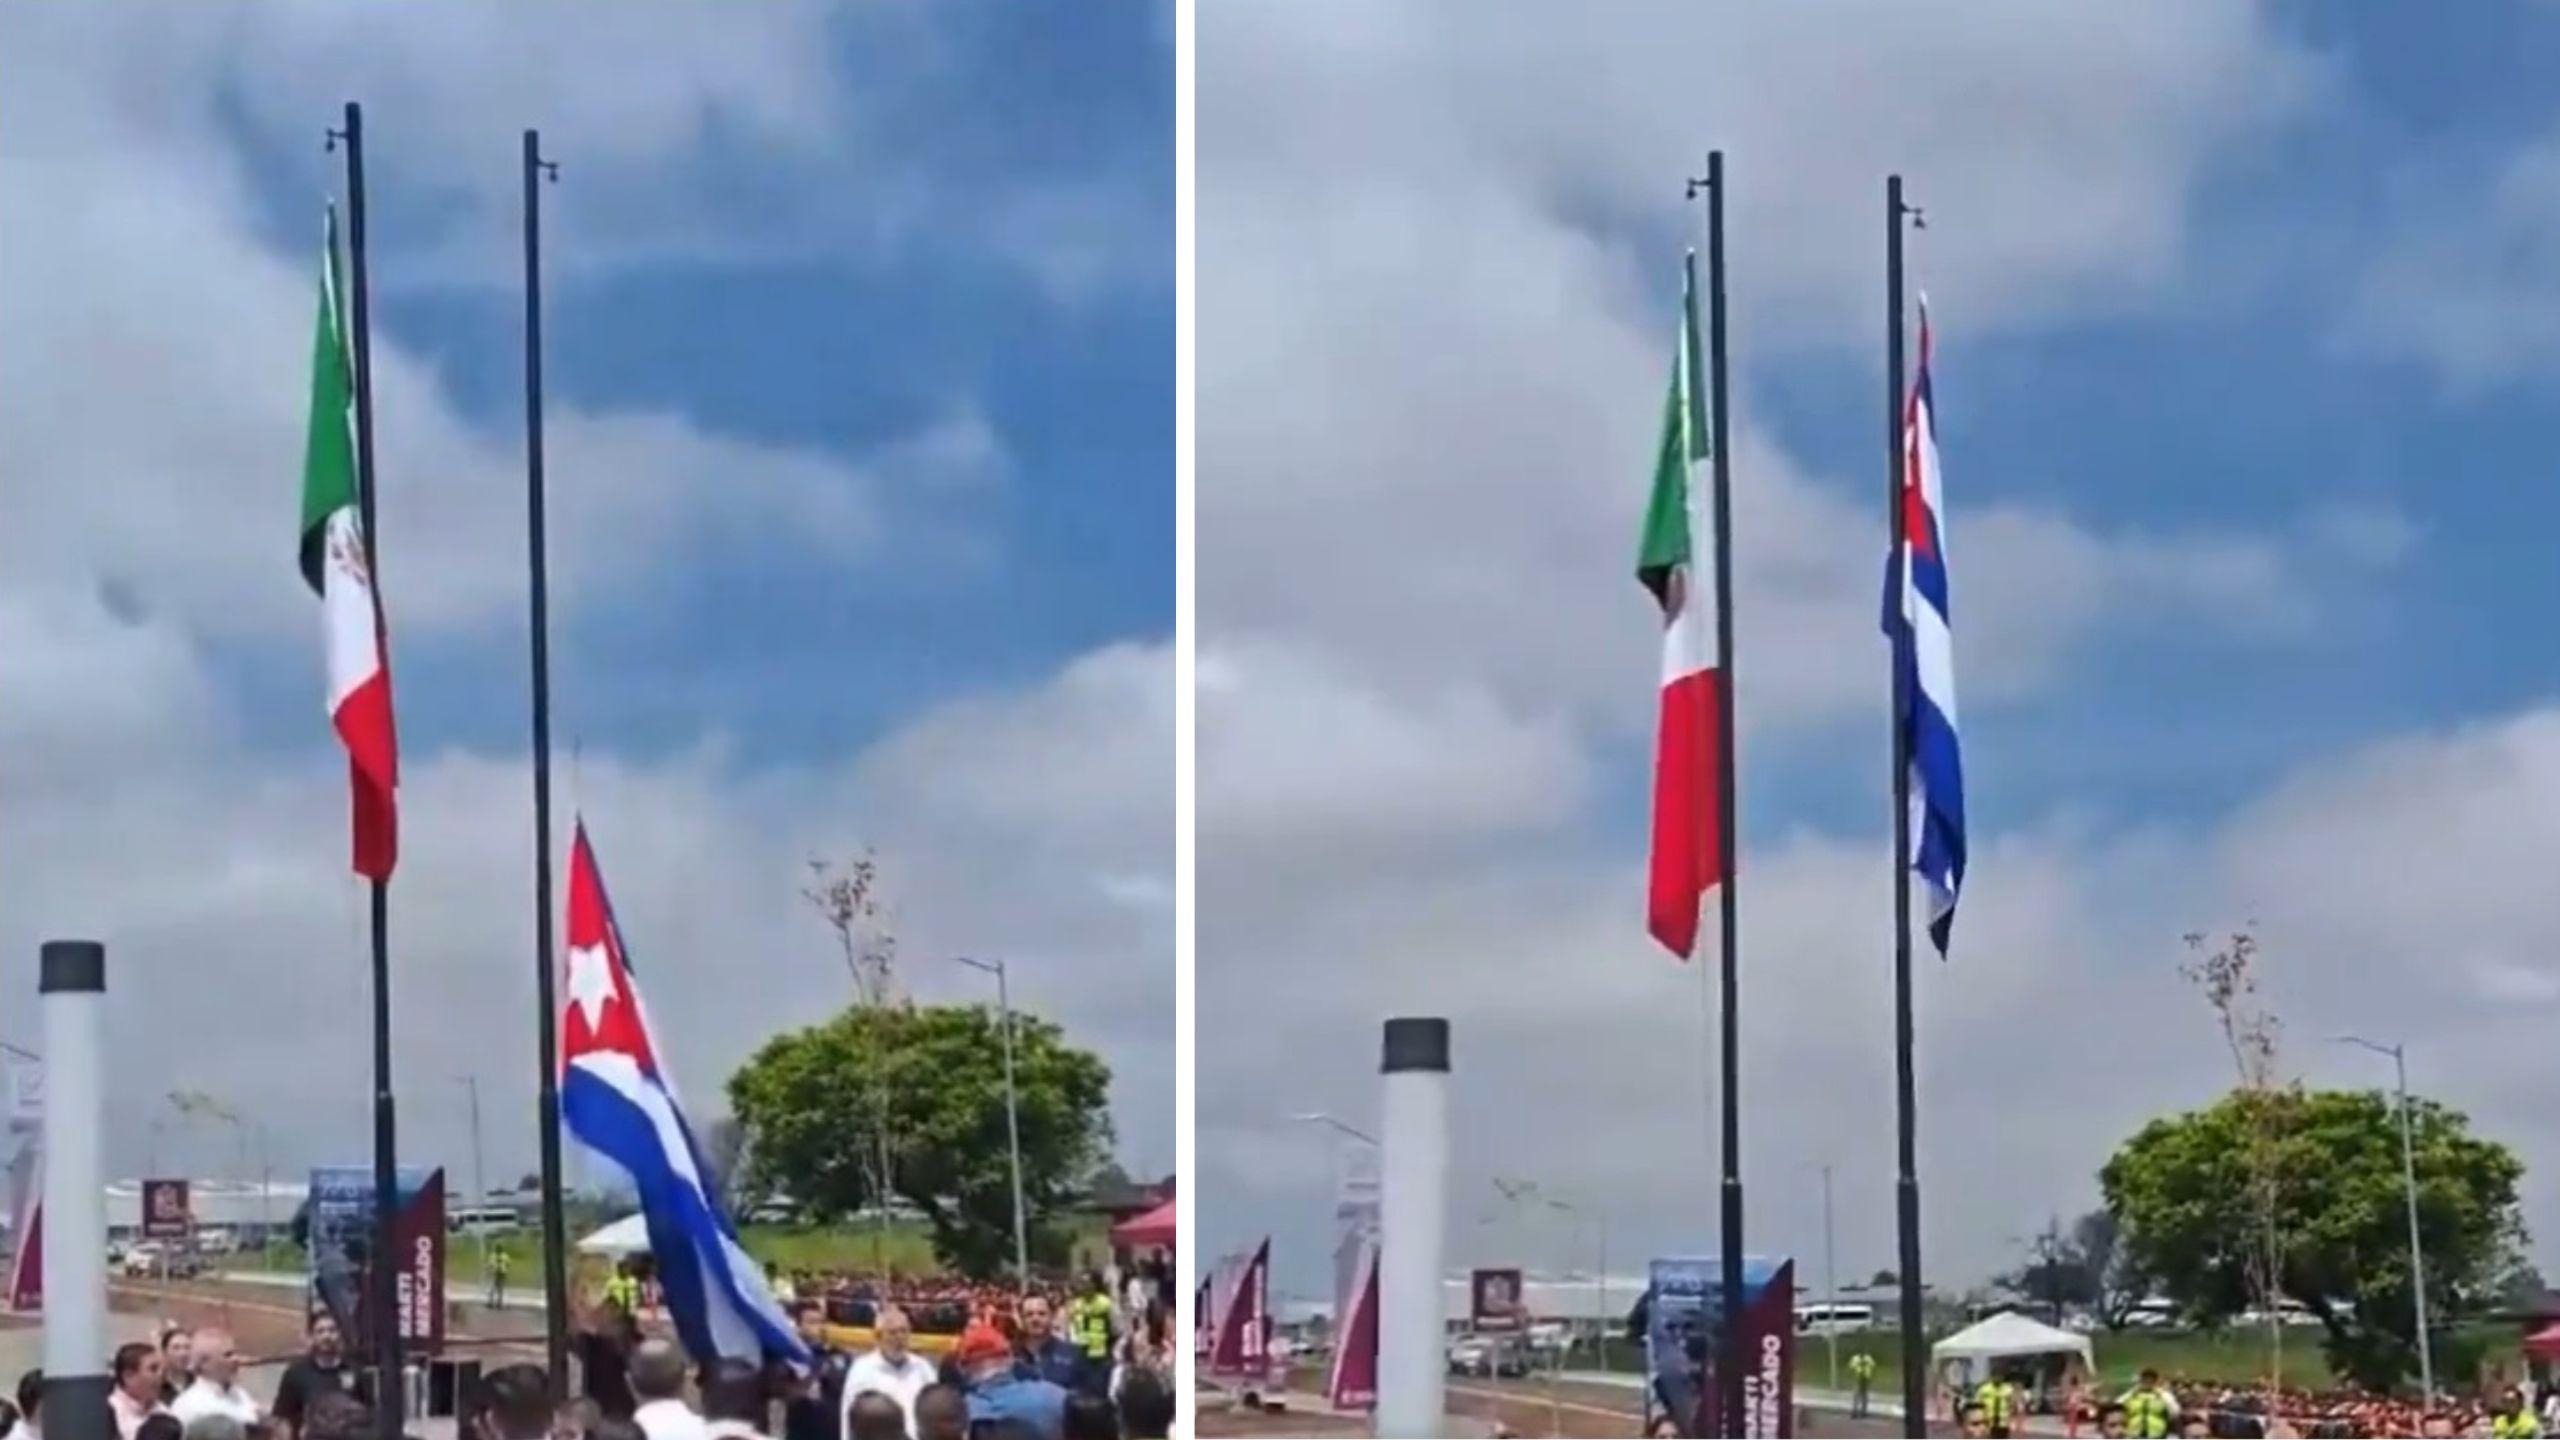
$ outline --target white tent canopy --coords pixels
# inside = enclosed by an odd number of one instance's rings
[[[577,1242],[576,1249],[580,1254],[597,1255],[618,1259],[637,1254],[650,1253],[650,1243],[643,1214],[636,1213],[598,1229]]]
[[[1996,1367],[2003,1370],[2033,1369],[2041,1376],[2052,1363],[2076,1357],[2083,1371],[2094,1371],[2091,1343],[2087,1337],[2062,1330],[2013,1311],[2002,1311],[1939,1341],[1931,1351],[1934,1372],[1945,1382],[1966,1388],[1989,1376]],[[1998,1365],[2000,1361],[2035,1363]]]

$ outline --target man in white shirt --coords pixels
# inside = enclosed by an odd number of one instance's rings
[[[109,1407],[122,1440],[134,1440],[143,1420],[156,1413],[164,1413],[159,1396],[165,1368],[160,1350],[149,1342],[131,1342],[120,1346],[113,1356],[113,1388],[109,1395]]]
[[[864,1393],[881,1393],[896,1401],[905,1416],[908,1435],[917,1435],[915,1404],[918,1394],[936,1379],[936,1367],[910,1350],[912,1327],[908,1316],[896,1306],[883,1306],[876,1319],[877,1349],[855,1360],[844,1383],[843,1436],[853,1436],[852,1414],[855,1398]]]
[[[191,1351],[196,1378],[171,1403],[170,1411],[181,1423],[190,1423],[202,1416],[218,1414],[237,1420],[244,1428],[255,1425],[261,1416],[255,1400],[236,1383],[238,1365],[234,1338],[220,1327],[206,1327],[195,1331]]]
[[[649,1339],[634,1349],[630,1363],[629,1379],[638,1404],[632,1419],[650,1440],[710,1440],[704,1420],[682,1400],[687,1370],[682,1352],[673,1343],[663,1339]]]

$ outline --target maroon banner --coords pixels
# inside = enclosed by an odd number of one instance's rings
[[[12,1233],[16,1241],[8,1281],[8,1304],[11,1309],[25,1314],[42,1310],[43,1294],[42,1239],[42,1156],[40,1139],[30,1139],[13,1169]]]
[[[1214,1374],[1260,1377],[1267,1368],[1269,1352],[1268,1275],[1271,1242],[1266,1237],[1243,1268],[1221,1314],[1211,1357],[1211,1369]]]
[[[1480,1269],[1472,1271],[1470,1317],[1472,1328],[1481,1331],[1519,1330],[1525,1327],[1527,1318],[1522,1273],[1519,1269]]]
[[[1338,1317],[1335,1349],[1328,1379],[1329,1402],[1338,1410],[1368,1410],[1376,1408],[1380,1301],[1377,1245],[1373,1242],[1364,1245],[1360,1265],[1363,1277],[1353,1290],[1350,1304]]]
[[[153,1179],[143,1181],[141,1187],[141,1229],[145,1238],[156,1240],[184,1239],[192,1232],[192,1218],[189,1200],[189,1182],[182,1179]]]
[[[445,1267],[447,1234],[444,1172],[438,1168],[429,1175],[425,1183],[406,1196],[395,1229],[394,1263],[399,1267],[397,1278],[400,1334],[410,1354],[440,1352],[446,1338],[446,1300]]]
[[[1789,1437],[1794,1435],[1794,1281],[1792,1260],[1780,1261],[1765,1278],[1749,1286],[1742,1314],[1741,1352],[1746,1366],[1743,1383],[1747,1437]],[[1712,1396],[1713,1366],[1710,1362],[1708,1378]],[[1702,1427],[1699,1433],[1713,1436],[1715,1429]]]
[[[1338,1237],[1335,1255],[1334,1346],[1325,1388],[1330,1402],[1338,1411],[1373,1410],[1376,1404],[1379,1288],[1378,1265],[1381,1196],[1374,1146],[1364,1145],[1344,1151],[1343,1176],[1337,1198]]]

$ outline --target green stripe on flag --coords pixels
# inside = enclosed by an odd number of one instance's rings
[[[312,366],[312,386],[298,555],[303,575],[315,593],[323,591],[328,525],[332,515],[357,504],[356,459],[352,429],[353,379],[339,296],[336,223],[333,210],[329,216],[320,282]]]
[[[1693,559],[1689,512],[1688,473],[1691,465],[1710,457],[1712,446],[1698,379],[1701,368],[1694,299],[1684,281],[1681,328],[1665,408],[1655,474],[1639,547],[1638,578],[1668,608],[1671,573]]]

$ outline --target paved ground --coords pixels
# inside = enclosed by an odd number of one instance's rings
[[[1450,1412],[1475,1426],[1473,1434],[1490,1436],[1497,1424],[1518,1436],[1604,1437],[1641,1435],[1641,1392],[1632,1376],[1570,1375],[1552,1385],[1546,1379],[1514,1380],[1450,1379],[1448,1390]],[[1283,1397],[1287,1408],[1281,1413],[1255,1415],[1231,1409],[1214,1409],[1205,1394],[1199,1415],[1199,1433],[1204,1436],[1363,1436],[1370,1433],[1366,1417],[1332,1415],[1311,1394],[1293,1393]],[[1842,1409],[1812,1409],[1803,1414],[1796,1433],[1809,1436],[1882,1437],[1901,1434],[1899,1419],[1884,1415],[1853,1422]]]

